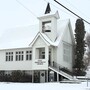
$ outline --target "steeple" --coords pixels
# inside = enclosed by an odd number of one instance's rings
[[[45,12],[45,14],[51,13],[50,12],[51,10],[50,5],[48,2]]]
[[[39,17],[38,16],[39,22],[39,28],[41,33],[44,33],[53,43],[56,39],[57,35],[57,19],[59,19],[59,15],[58,11],[57,11],[53,13],[51,13],[51,10],[50,5],[48,2],[44,15]]]

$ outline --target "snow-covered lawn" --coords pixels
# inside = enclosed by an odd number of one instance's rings
[[[75,84],[61,83],[0,83],[0,90],[90,90],[90,81],[88,84],[88,88],[87,86],[87,82],[83,82],[80,84]]]

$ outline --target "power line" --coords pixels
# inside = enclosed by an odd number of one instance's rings
[[[23,4],[19,1],[17,0],[16,1],[28,11],[34,16],[37,18],[36,14],[34,13]]]
[[[71,14],[67,12],[56,6],[50,2],[46,0],[43,0],[48,3],[48,2],[53,6],[63,12],[69,15]],[[71,15],[72,17],[77,18],[75,16]]]
[[[69,6],[70,4],[73,8],[74,6],[74,10],[75,9],[85,16],[89,19],[90,19],[90,18],[85,15],[87,14],[85,14],[78,9],[71,3],[67,0],[65,0],[68,4],[69,2]]]
[[[87,23],[90,24],[90,23],[78,15],[66,7],[57,1],[55,0],[54,1],[67,10],[79,18],[80,18]]]

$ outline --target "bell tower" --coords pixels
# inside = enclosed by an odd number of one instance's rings
[[[59,14],[57,10],[55,13],[52,13],[51,10],[50,5],[48,2],[45,12],[45,14],[40,17],[38,17],[39,21],[39,26],[40,32],[46,34],[44,35],[48,35],[47,36],[50,40],[54,42],[56,38],[57,34],[57,19],[59,19]]]

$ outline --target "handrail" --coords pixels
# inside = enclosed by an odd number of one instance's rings
[[[50,69],[54,71],[62,76],[63,76],[71,80],[74,78],[70,75],[62,71],[55,70],[57,69],[55,68],[54,68],[50,66],[49,65],[49,69]]]
[[[57,63],[53,61],[53,63],[52,61],[49,65],[54,68],[58,70],[58,71],[62,71],[72,76],[73,76],[73,72],[72,72],[66,68]]]

